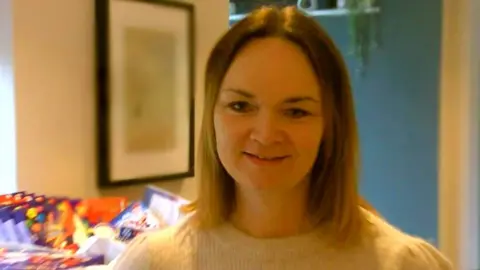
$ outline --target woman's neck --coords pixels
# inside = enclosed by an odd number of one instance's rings
[[[265,238],[286,237],[301,234],[311,230],[313,226],[308,220],[306,208],[307,196],[307,184],[302,184],[297,187],[286,191],[263,191],[245,190],[238,187],[236,198],[236,208],[231,217],[232,224],[240,230],[254,237],[261,238]]]

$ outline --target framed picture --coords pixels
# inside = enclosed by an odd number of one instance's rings
[[[97,74],[97,128],[98,182],[100,187],[138,184],[170,179],[186,178],[194,176],[194,47],[194,6],[186,3],[155,0],[96,0],[96,40]]]

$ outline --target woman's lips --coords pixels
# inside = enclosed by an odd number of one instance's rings
[[[276,165],[282,163],[283,161],[289,157],[290,156],[263,156],[250,153],[246,152],[244,152],[245,157],[251,162],[257,165]]]

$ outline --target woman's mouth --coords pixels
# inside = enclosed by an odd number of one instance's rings
[[[271,165],[278,164],[282,162],[287,158],[290,156],[270,156],[254,154],[246,152],[242,152],[248,160],[257,165]]]

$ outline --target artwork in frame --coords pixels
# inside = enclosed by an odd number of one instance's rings
[[[96,0],[97,103],[97,123],[98,183],[100,187],[128,185],[191,177],[194,173],[194,18],[194,8],[191,4],[167,1],[143,0]]]

